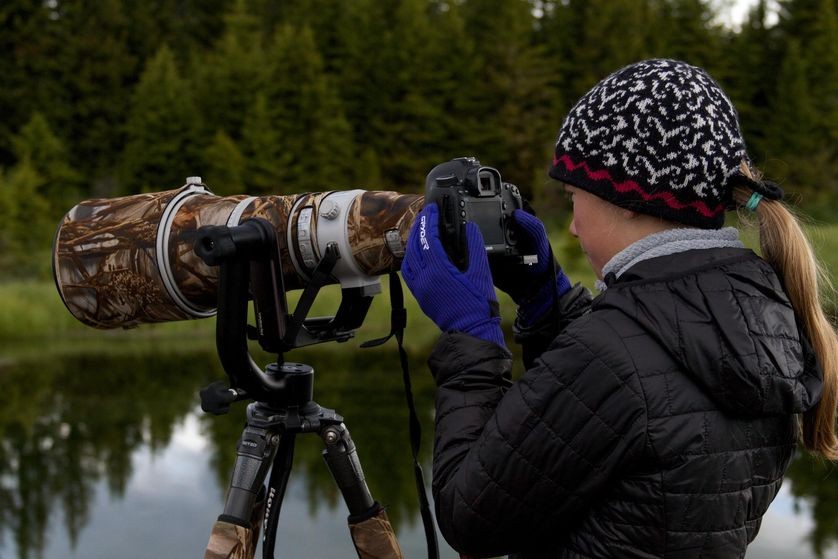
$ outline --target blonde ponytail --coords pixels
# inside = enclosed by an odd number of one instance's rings
[[[763,199],[758,202],[755,212],[759,222],[759,237],[762,256],[774,269],[782,280],[791,303],[804,331],[812,345],[823,373],[823,392],[820,402],[813,408],[803,414],[802,427],[802,440],[805,448],[830,460],[838,460],[838,437],[836,433],[836,413],[838,409],[838,335],[823,310],[821,298],[822,292],[834,292],[829,277],[818,263],[813,250],[797,219],[781,201]],[[736,186],[733,193],[734,199],[738,206],[745,206],[753,194],[749,188]],[[744,162],[739,170],[749,178],[760,180]]]

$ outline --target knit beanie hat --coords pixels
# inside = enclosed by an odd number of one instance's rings
[[[620,207],[700,228],[717,229],[723,226],[725,210],[732,204],[732,187],[737,182],[745,182],[757,191],[759,184],[753,184],[739,172],[740,163],[748,159],[735,108],[717,83],[702,69],[675,60],[653,59],[629,65],[608,76],[581,98],[571,110],[559,132],[550,177],[592,193]]]

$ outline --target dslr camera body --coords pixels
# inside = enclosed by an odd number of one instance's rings
[[[451,260],[462,270],[468,266],[465,231],[466,222],[471,221],[477,224],[483,236],[486,251],[489,256],[521,256],[511,216],[514,210],[523,208],[523,201],[519,189],[514,185],[503,181],[497,169],[484,166],[474,157],[462,157],[437,165],[427,175],[425,189],[425,204],[437,203],[439,207],[439,228],[441,240]]]

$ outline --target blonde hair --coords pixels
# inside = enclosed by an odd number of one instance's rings
[[[834,293],[830,279],[815,257],[814,251],[797,218],[782,202],[763,198],[757,206],[755,211],[759,224],[759,239],[762,256],[774,269],[782,281],[796,315],[817,356],[823,375],[823,389],[821,399],[816,406],[803,414],[801,427],[803,444],[805,448],[830,460],[838,460],[838,437],[836,433],[836,414],[838,410],[838,334],[823,310],[821,296],[822,292]],[[745,206],[754,191],[738,185],[732,193],[737,206]],[[739,170],[752,180],[760,180],[760,175],[743,162]]]

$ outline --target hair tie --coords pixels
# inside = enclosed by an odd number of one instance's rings
[[[780,186],[774,182],[766,180],[762,180],[756,181],[746,176],[739,171],[737,171],[731,175],[729,184],[732,186],[740,185],[745,186],[764,197],[773,200],[782,200],[784,197],[784,192]],[[753,204],[756,206],[758,200]]]
[[[763,199],[764,195],[758,192],[754,192],[747,201],[745,205],[746,209],[752,212],[755,212],[759,202]]]

